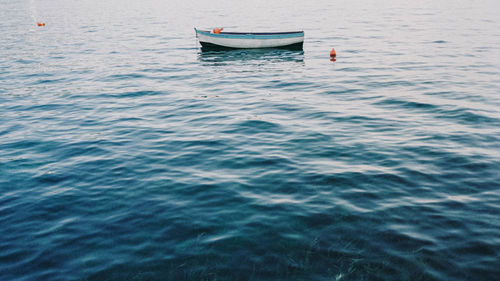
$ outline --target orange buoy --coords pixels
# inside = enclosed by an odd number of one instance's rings
[[[336,52],[334,48],[332,48],[332,50],[330,52],[330,57],[335,58],[336,56]]]
[[[217,34],[221,34],[219,33],[224,29],[222,28],[214,28],[213,31],[213,33]]]
[[[334,48],[332,48],[332,50],[330,52],[330,59],[331,57],[330,61],[335,62],[336,60],[336,52]]]
[[[45,26],[45,23],[41,22],[39,22],[38,21],[37,26],[42,27],[40,26]]]

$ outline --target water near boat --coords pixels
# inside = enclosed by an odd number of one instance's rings
[[[80,1],[44,0],[0,1],[0,280],[496,280],[500,274],[500,21],[498,1],[236,1],[84,0]],[[201,52],[192,27],[224,27],[228,30],[259,31],[305,30],[304,50],[243,50],[227,52]],[[330,62],[329,51],[336,49],[337,62]]]

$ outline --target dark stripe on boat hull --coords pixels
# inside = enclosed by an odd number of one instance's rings
[[[302,31],[295,31],[291,32],[256,32],[258,33],[252,32],[220,32],[220,34],[240,35],[274,35],[293,34],[302,35],[305,33]]]
[[[222,46],[210,43],[200,41],[202,48],[200,48],[204,51],[205,50],[232,50],[245,49],[243,48],[235,48]],[[303,50],[303,42],[298,42],[300,43],[289,44],[291,45],[286,45],[278,47],[271,47],[265,49],[277,49],[298,50]],[[262,48],[257,48],[260,49]]]
[[[225,35],[223,34],[232,35],[279,35],[290,34],[304,35],[304,31],[299,31],[279,32],[228,32],[224,31],[217,34],[219,34]],[[199,30],[195,28],[195,31],[201,33],[211,33],[210,31],[206,30]]]

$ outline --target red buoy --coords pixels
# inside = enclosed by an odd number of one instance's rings
[[[336,52],[334,48],[332,48],[332,50],[330,52],[330,57],[335,58],[336,56]]]
[[[37,26],[42,27],[40,26],[45,26],[45,23],[41,22],[39,22],[38,21]]]
[[[330,59],[331,57],[330,61],[335,62],[336,60],[336,52],[334,48],[332,48],[332,50],[330,52]]]

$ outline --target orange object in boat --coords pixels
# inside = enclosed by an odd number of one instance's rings
[[[213,31],[213,33],[217,34],[221,34],[219,33],[224,29],[222,28],[214,28]]]
[[[37,25],[37,26],[41,27],[39,26],[45,26],[45,23],[41,22],[38,22]]]

